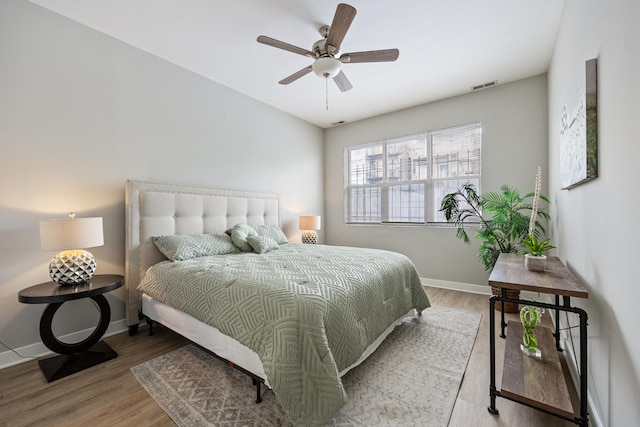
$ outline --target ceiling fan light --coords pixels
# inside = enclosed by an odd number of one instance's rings
[[[332,57],[326,56],[328,57],[321,57],[315,60],[312,66],[314,73],[320,77],[331,78],[335,77],[341,70],[341,62],[336,59]]]

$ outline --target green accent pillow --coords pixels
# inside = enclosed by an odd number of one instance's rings
[[[279,227],[275,225],[251,225],[256,231],[259,236],[263,236],[268,237],[274,240],[278,244],[284,244],[289,243],[287,237]]]
[[[278,242],[271,238],[266,236],[247,236],[247,241],[252,248],[255,253],[262,254],[266,253],[270,251],[280,249]]]
[[[232,228],[231,238],[234,244],[243,252],[253,252],[253,248],[251,246],[247,241],[247,237],[254,236],[258,235],[255,229],[251,226],[247,224],[237,224]]]
[[[239,251],[232,241],[231,237],[223,233],[217,234],[185,235],[173,235],[157,236],[152,239],[157,248],[171,261],[181,261],[203,256],[223,255],[225,254],[238,253]]]

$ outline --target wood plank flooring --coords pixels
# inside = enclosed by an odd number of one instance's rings
[[[489,313],[488,296],[459,292],[436,288],[428,287],[427,292],[432,304],[460,309],[468,311],[475,311],[483,314],[472,352],[450,421],[449,427],[495,427],[499,426],[520,427],[542,426],[546,427],[575,426],[575,424],[534,409],[500,398],[496,402],[496,406],[499,411],[499,415],[491,415],[486,408],[489,404],[489,384],[490,380],[489,363],[490,346],[489,339]],[[496,320],[497,386],[501,384],[502,364],[506,340],[499,338],[499,317],[497,312]],[[575,406],[577,402],[577,395],[573,387],[564,363],[563,365],[567,382],[570,386],[570,392]],[[542,325],[552,327],[550,316],[548,314],[543,317]],[[506,320],[519,320],[519,314],[505,314]]]
[[[175,426],[173,422],[139,384],[128,368],[185,345],[187,341],[167,330],[160,330],[153,336],[148,336],[146,328],[142,328],[139,334],[133,337],[124,332],[104,340],[120,354],[117,358],[79,373],[47,384],[35,360],[0,370],[0,427],[33,426],[94,426]],[[487,296],[428,287],[427,292],[433,304],[483,313],[482,320],[461,388],[458,395],[449,426],[454,427],[511,426],[541,426],[550,427],[575,425],[536,410],[498,398],[497,403],[500,415],[491,415],[486,409],[489,403],[489,322]],[[504,340],[497,339],[498,361],[498,385],[500,381],[501,362],[504,349]],[[509,315],[509,319],[516,319],[516,315]]]

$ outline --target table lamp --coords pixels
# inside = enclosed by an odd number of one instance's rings
[[[40,231],[41,249],[46,250],[62,250],[50,261],[49,272],[52,280],[61,285],[74,285],[81,284],[91,279],[96,269],[96,262],[94,256],[89,252],[82,249],[96,247],[104,245],[103,234],[103,222],[102,217],[76,218],[74,213],[70,213],[68,219],[40,220]]]
[[[304,230],[302,237],[302,243],[309,244],[314,244],[318,243],[318,235],[316,231],[321,229],[321,217],[312,215],[305,215],[299,217],[299,229]]]

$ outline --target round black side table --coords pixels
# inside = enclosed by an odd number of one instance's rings
[[[52,281],[32,286],[21,290],[18,295],[19,302],[30,304],[48,304],[43,313],[40,322],[40,335],[46,347],[60,355],[38,360],[39,365],[47,381],[51,382],[98,364],[117,357],[117,353],[101,339],[109,325],[111,315],[109,304],[103,294],[121,287],[123,283],[123,276],[117,275],[95,275],[87,282],[77,285],[61,285]],[[58,340],[53,334],[52,327],[53,316],[64,302],[83,298],[91,298],[97,303],[100,310],[100,321],[93,333],[85,339],[76,343],[66,343]]]

